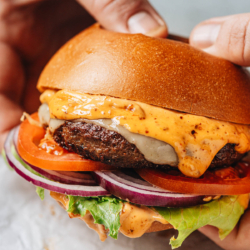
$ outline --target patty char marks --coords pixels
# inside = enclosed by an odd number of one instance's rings
[[[115,131],[109,130],[100,126],[89,123],[81,122],[71,122],[67,121],[55,131],[53,136],[55,141],[61,146],[67,150],[77,153],[84,158],[102,162],[116,167],[125,168],[158,168],[156,167],[165,168],[169,168],[169,165],[160,165],[147,161],[134,144],[129,143],[125,138]],[[242,158],[244,156],[234,150],[234,144],[227,144],[219,151],[211,163],[210,168],[226,166],[230,165]]]

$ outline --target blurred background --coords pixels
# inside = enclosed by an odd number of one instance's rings
[[[248,12],[250,11],[250,0],[211,0],[207,1],[195,0],[176,0],[172,1],[162,0],[150,0],[152,4],[167,22],[170,32],[176,34],[185,36],[189,36],[190,33],[195,25],[204,20],[214,17],[229,15]]]

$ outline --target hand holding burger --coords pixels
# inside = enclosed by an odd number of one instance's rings
[[[242,14],[229,16],[214,18],[205,21],[196,26],[192,32],[190,38],[190,44],[207,52],[213,55],[224,58],[239,65],[246,66],[250,66],[250,52],[249,48],[250,40],[250,29],[249,31],[250,13]],[[228,250],[232,249],[235,250],[245,250],[249,248],[250,242],[249,240],[250,236],[250,212],[248,209],[242,217],[237,227],[227,236],[225,240],[221,241],[218,236],[218,231],[215,227],[208,226],[198,229],[203,233],[221,247]]]
[[[1,1],[0,6],[0,65],[2,70],[0,72],[0,119],[1,123],[0,134],[0,148],[2,148],[6,137],[10,129],[19,124],[21,115],[24,110],[30,113],[34,112],[39,107],[39,93],[36,89],[36,84],[39,76],[44,66],[55,52],[69,39],[82,30],[94,23],[94,19],[85,11],[84,7],[107,29],[119,32],[131,32],[146,33],[150,31],[152,36],[166,36],[167,32],[167,28],[163,20],[146,0],[140,1],[135,0],[103,1],[82,0],[80,1],[64,0],[53,0],[49,1],[43,0],[18,0],[16,1]]]

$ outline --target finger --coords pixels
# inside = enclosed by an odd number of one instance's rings
[[[202,49],[208,53],[228,60],[239,65],[244,66],[250,66],[250,14],[241,14],[237,15],[229,16],[218,18],[214,18],[206,21],[202,23],[195,27],[191,34],[190,39],[190,44],[198,48]]]
[[[0,104],[1,102],[0,109],[0,125],[1,123],[0,132],[0,150],[2,150],[4,143],[5,140],[10,129],[11,129],[15,126],[20,123],[20,118],[22,114],[22,109],[16,104],[11,100],[5,96],[0,94]]]
[[[250,210],[246,210],[244,214],[240,220],[238,224],[230,234],[223,240],[222,241],[219,237],[219,231],[216,227],[210,226],[209,225],[201,228],[198,230],[201,232],[213,241],[219,246],[224,249],[229,250],[236,250],[234,249],[243,250],[248,250],[250,245]]]
[[[150,4],[147,0],[104,0],[100,1],[96,0],[78,0],[94,17],[104,28],[114,31],[118,32],[129,33],[141,33],[157,37],[166,37],[168,33],[167,27],[164,21],[156,11]]]
[[[198,229],[198,230],[209,238],[213,241],[219,246],[224,249],[230,250],[232,245],[233,248],[231,249],[236,249],[236,246],[237,242],[236,241],[237,231],[236,227],[224,240],[221,240],[219,237],[219,232],[218,228],[208,225]]]
[[[1,102],[0,109],[0,150],[1,150],[8,131],[15,126],[20,123],[20,118],[22,114],[22,110],[17,103],[20,102],[22,92],[24,84],[24,74],[21,62],[19,58],[15,52],[11,47],[4,43],[0,43],[0,69],[1,67],[0,74],[0,104]]]
[[[237,240],[239,247],[240,245],[240,249],[249,249],[250,243],[250,211],[248,207],[248,210],[246,210],[240,221],[238,226],[237,237],[236,242]]]
[[[21,98],[22,91],[24,86],[24,74],[21,61],[14,50],[8,45],[4,43],[0,42],[0,76],[0,94],[3,94],[11,99],[16,102],[19,102]]]

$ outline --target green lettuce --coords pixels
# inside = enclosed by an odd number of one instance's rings
[[[74,214],[79,214],[82,216],[86,215],[87,209],[91,213],[94,219],[94,223],[105,225],[105,229],[109,229],[109,234],[112,238],[117,239],[120,226],[120,213],[123,206],[123,202],[119,199],[112,197],[106,197],[102,196],[98,197],[86,197],[72,196],[68,196],[69,200],[68,211]]]
[[[236,225],[244,211],[243,207],[237,200],[238,196],[225,196],[218,200],[215,200],[209,203],[188,208],[165,208],[155,207],[155,209],[158,213],[178,230],[178,236],[176,240],[173,236],[170,242],[173,249],[181,246],[182,242],[195,230],[206,225],[211,225],[217,227],[219,230],[219,235],[221,239],[224,239],[233,229]]]
[[[44,194],[44,188],[38,187],[37,185],[36,190],[36,192],[42,201],[43,200],[44,200],[45,195]]]
[[[184,240],[195,230],[206,225],[211,225],[219,228],[219,235],[222,240],[233,230],[244,211],[244,207],[237,200],[238,196],[226,196],[209,203],[188,208],[173,208],[151,207],[151,209],[155,210],[165,219],[177,229],[179,233],[176,240],[173,236],[170,242],[173,249],[180,247]],[[69,207],[67,211],[76,214],[85,215],[87,210],[92,214],[96,223],[104,225],[106,229],[109,229],[109,235],[117,240],[118,233],[120,226],[120,217],[119,215],[122,209],[122,205],[124,201],[113,197],[88,197],[68,196],[69,200]]]

